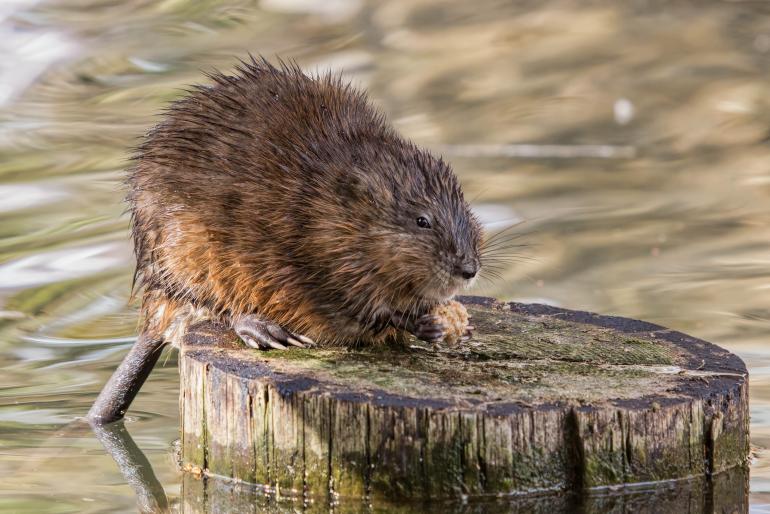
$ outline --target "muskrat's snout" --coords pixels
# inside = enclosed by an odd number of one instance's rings
[[[477,258],[473,255],[469,255],[465,254],[458,257],[453,269],[453,274],[458,277],[461,277],[466,280],[470,280],[474,278],[478,272],[480,267],[480,264]]]
[[[482,230],[479,223],[472,212],[466,204],[464,218],[465,222],[460,225],[465,227],[456,233],[455,246],[457,250],[455,261],[451,272],[455,279],[462,279],[461,287],[466,288],[470,287],[479,273],[481,268],[481,257],[480,248],[482,237]]]

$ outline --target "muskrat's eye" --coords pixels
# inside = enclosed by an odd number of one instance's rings
[[[431,225],[428,219],[424,217],[420,216],[416,220],[417,225],[421,228],[423,228],[427,229],[431,228]]]

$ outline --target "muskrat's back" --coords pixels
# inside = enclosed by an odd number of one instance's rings
[[[395,311],[414,314],[449,297],[463,280],[454,280],[452,270],[471,261],[477,270],[479,230],[451,170],[444,163],[400,138],[367,102],[365,96],[331,76],[310,79],[294,66],[274,67],[263,61],[240,65],[235,76],[213,74],[214,85],[196,87],[189,96],[169,107],[164,121],[152,130],[139,148],[128,181],[137,263],[137,280],[144,290],[143,313],[148,325],[159,334],[195,312],[227,317],[253,313],[323,343],[349,343],[381,334]],[[431,240],[413,220],[429,216],[436,227]]]

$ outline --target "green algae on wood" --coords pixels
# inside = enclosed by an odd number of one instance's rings
[[[464,499],[435,501],[416,499],[389,501],[372,501],[356,498],[342,499],[331,505],[323,498],[282,495],[262,486],[223,479],[218,477],[186,473],[182,478],[180,510],[184,514],[221,513],[288,514],[387,514],[497,514],[504,513],[549,514],[571,514],[576,512],[596,514],[649,513],[704,514],[748,512],[749,505],[748,496],[749,473],[747,467],[739,466],[710,478],[700,477],[661,484],[645,484],[637,486],[591,490],[582,492],[572,491],[550,494],[493,496],[471,500]]]
[[[260,352],[244,348],[231,331],[209,322],[192,327],[182,343],[181,376],[182,460],[211,474],[269,486],[285,494],[322,498],[444,498],[568,490],[711,475],[745,463],[748,453],[747,371],[739,358],[716,346],[648,323],[536,305],[504,304],[486,298],[463,298],[477,328],[473,340],[455,345],[432,346],[413,340],[398,347],[312,349]]]

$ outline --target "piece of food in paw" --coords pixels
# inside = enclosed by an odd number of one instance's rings
[[[464,305],[456,301],[452,300],[446,303],[436,306],[428,313],[438,316],[446,328],[446,333],[444,338],[444,342],[451,343],[455,343],[461,340],[467,333],[467,329],[469,325],[469,316]]]

